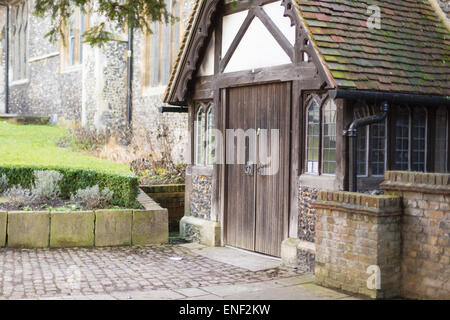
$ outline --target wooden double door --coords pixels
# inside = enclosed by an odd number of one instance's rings
[[[226,129],[242,130],[247,133],[245,140],[245,161],[240,163],[238,157],[239,150],[235,149],[233,162],[227,161],[225,176],[226,181],[225,221],[224,241],[229,245],[278,257],[280,257],[281,243],[287,236],[288,231],[289,165],[290,154],[289,149],[291,99],[291,82],[286,82],[227,89],[226,107]],[[260,152],[262,148],[266,148],[263,153],[271,157],[269,165],[266,156],[263,160]],[[256,143],[250,142],[252,131],[256,134]],[[264,131],[267,139],[259,138]],[[234,138],[235,148],[238,144],[238,139]],[[227,141],[227,149],[230,142],[228,136]],[[251,155],[252,151],[256,153],[256,157]]]

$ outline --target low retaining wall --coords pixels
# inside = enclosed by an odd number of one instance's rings
[[[170,231],[178,231],[179,221],[184,216],[185,194],[185,184],[174,184],[172,185],[163,185],[145,186],[141,186],[141,189],[150,197],[162,207],[168,209],[169,221],[169,227]]]
[[[395,196],[376,196],[345,192],[329,191],[321,191],[313,205],[316,210],[316,236],[315,277],[318,284],[368,296],[372,298],[389,298],[399,296],[400,292],[400,251],[401,247],[400,228],[400,198]]]
[[[401,295],[406,298],[421,299],[450,299],[450,174],[430,174],[411,172],[402,172],[392,171],[385,174],[385,181],[380,187],[388,192],[394,193],[401,197],[404,212],[401,223],[402,242],[401,265],[402,272],[401,287]]]
[[[166,209],[160,210],[106,210],[63,212],[51,212],[47,211],[37,212],[0,212],[0,247],[5,246],[13,248],[74,247],[105,246],[140,245],[168,243],[168,214]]]

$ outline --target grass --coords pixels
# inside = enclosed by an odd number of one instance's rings
[[[4,122],[0,122],[0,166],[44,166],[64,168],[85,169],[91,169],[103,172],[129,175],[133,175],[127,165],[97,158],[93,156],[57,146],[55,143],[67,135],[67,130],[56,126],[40,125],[15,125]]]

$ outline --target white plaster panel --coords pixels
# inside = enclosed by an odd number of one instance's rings
[[[288,40],[293,46],[295,43],[295,26],[291,26],[291,22],[290,18],[283,16],[284,12],[284,8],[281,4],[281,0],[276,2],[270,3],[263,6],[263,9]]]
[[[227,15],[223,17],[222,27],[222,57],[224,57],[227,51],[236,35],[245,19],[248,14],[248,10],[243,11],[239,12],[233,14]]]
[[[284,51],[266,28],[259,18],[255,17],[240,42],[225,69],[224,72],[233,72],[243,70],[248,70],[258,68],[268,67],[292,63],[289,57]]]

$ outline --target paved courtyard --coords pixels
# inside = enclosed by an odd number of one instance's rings
[[[348,295],[313,285],[313,275],[305,271],[280,267],[277,260],[257,257],[231,249],[221,248],[216,252],[208,248],[203,255],[201,246],[177,245],[163,246],[96,248],[46,249],[0,249],[0,299],[191,299],[349,299]],[[248,261],[255,261],[256,269],[246,265],[242,255],[248,255]]]

